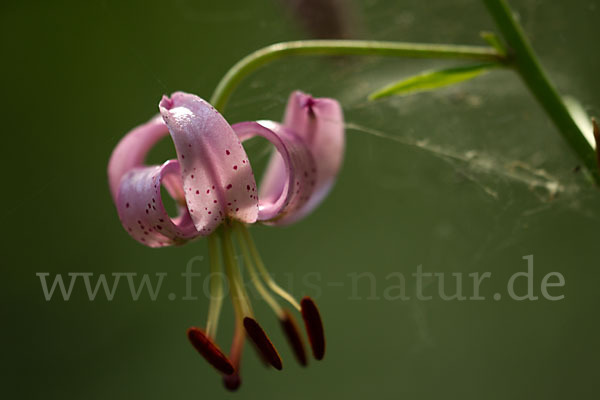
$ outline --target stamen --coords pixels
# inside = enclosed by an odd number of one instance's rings
[[[220,229],[221,244],[226,274],[229,281],[232,293],[232,300],[236,314],[240,318],[244,316],[252,316],[252,312],[249,300],[243,284],[242,278],[235,258],[235,252],[229,227],[223,225]]]
[[[253,318],[245,317],[243,322],[247,333],[250,338],[272,366],[278,370],[282,370],[282,361],[277,351],[264,331],[260,326]]]
[[[281,324],[288,341],[294,352],[296,358],[299,363],[303,366],[307,366],[307,359],[304,344],[299,330],[294,317],[288,310],[283,310],[283,318],[280,319]]]
[[[312,299],[308,297],[304,297],[301,301],[301,311],[312,349],[314,357],[318,360],[323,359],[325,350],[325,339],[323,326],[319,311],[316,305]]]
[[[299,311],[301,311],[300,305],[292,295],[279,286],[273,279],[264,265],[252,238],[246,226],[240,223],[237,226],[250,252],[252,258],[261,275],[262,279],[264,280],[271,290],[287,301],[295,308]]]
[[[284,311],[275,299],[267,290],[260,280],[255,268],[248,246],[244,238],[243,232],[241,228],[242,224],[236,223],[234,226],[242,253],[244,259],[244,263],[248,270],[253,284],[261,296],[272,309],[280,320],[284,317]]]
[[[209,294],[210,292],[209,307],[206,328],[207,337],[216,337],[217,326],[223,299],[223,293],[221,265],[221,259],[219,249],[219,237],[215,234],[213,234],[208,237],[208,249],[210,264],[210,285]]]
[[[234,373],[234,368],[229,360],[212,340],[200,328],[192,327],[187,330],[188,339],[194,347],[206,360],[210,364],[225,375],[230,375]]]

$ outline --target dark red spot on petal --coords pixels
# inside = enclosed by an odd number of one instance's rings
[[[228,150],[226,150],[226,155],[230,155],[230,151]]]
[[[227,190],[228,188],[228,190],[232,188],[232,184],[228,184],[226,188]]]

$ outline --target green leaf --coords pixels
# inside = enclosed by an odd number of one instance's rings
[[[472,79],[481,74],[499,65],[495,63],[487,63],[440,70],[427,71],[417,75],[386,86],[379,90],[369,95],[369,100],[373,100],[393,95],[406,95],[424,91],[428,91]]]

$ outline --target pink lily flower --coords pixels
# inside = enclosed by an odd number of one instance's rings
[[[211,273],[210,284],[211,296],[206,329],[193,327],[188,330],[188,338],[197,351],[214,367],[223,374],[226,388],[234,390],[240,386],[240,360],[245,336],[249,337],[264,361],[277,369],[283,368],[277,351],[254,317],[248,296],[243,284],[236,256],[236,243],[243,256],[243,262],[257,290],[277,315],[297,359],[302,365],[306,365],[307,359],[299,330],[291,313],[280,305],[272,293],[277,294],[301,312],[315,359],[322,359],[325,351],[325,341],[320,314],[313,300],[306,296],[299,302],[274,281],[264,265],[247,228],[248,224],[260,223],[282,225],[294,222],[309,214],[324,198],[332,186],[342,163],[345,142],[343,115],[339,103],[333,99],[315,98],[300,92],[294,92],[290,97],[282,124],[271,121],[243,122],[231,126],[215,108],[195,95],[178,92],[169,97],[163,97],[159,105],[160,115],[130,131],[119,143],[113,152],[108,167],[109,186],[123,227],[135,240],[149,247],[159,247],[183,244],[201,236],[208,238]],[[234,339],[229,356],[224,355],[214,340],[222,301],[220,271],[223,264],[229,281],[236,318]],[[259,189],[242,142],[258,135],[271,142],[275,149]],[[177,159],[167,161],[161,165],[144,165],[147,152],[169,132],[175,146]],[[169,217],[161,197],[162,186],[178,204],[178,216]]]

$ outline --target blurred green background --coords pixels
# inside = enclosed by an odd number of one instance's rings
[[[217,374],[193,351],[184,334],[188,326],[205,324],[207,302],[196,283],[197,301],[180,301],[186,288],[180,275],[191,258],[207,254],[204,240],[178,248],[150,249],[137,244],[122,229],[107,189],[106,166],[113,147],[128,130],[155,114],[160,96],[180,89],[208,98],[222,75],[242,56],[274,42],[326,35],[400,41],[482,44],[478,32],[495,28],[479,1],[354,1],[342,6],[336,22],[302,23],[306,15],[328,16],[331,11],[307,3],[296,9],[285,1],[94,1],[5,1],[1,6],[2,76],[4,116],[3,179],[2,397],[7,398],[87,399],[126,398],[284,398],[481,399],[581,398],[597,395],[599,278],[600,192],[590,186],[552,124],[513,72],[497,71],[470,82],[436,92],[369,103],[365,99],[371,91],[391,81],[433,67],[457,64],[449,61],[364,58],[294,58],[275,62],[244,81],[225,111],[229,121],[280,119],[289,92],[296,89],[341,100],[348,124],[346,162],[334,190],[319,209],[300,223],[286,228],[252,227],[253,235],[270,270],[297,295],[315,296],[324,319],[328,343],[326,358],[303,369],[295,363],[275,318],[262,301],[254,301],[257,315],[283,356],[284,371],[266,370],[248,346],[242,365],[243,386],[234,396],[225,391]],[[600,115],[600,54],[597,49],[600,2],[594,0],[554,1],[511,1],[542,62],[561,93],[576,97],[591,114]],[[80,281],[69,300],[45,300],[36,273],[111,272],[168,273],[156,302],[144,295],[134,302],[123,280],[112,302],[102,297],[90,302]],[[481,285],[485,301],[442,301],[433,280],[424,291],[433,301],[385,300],[385,288],[398,283],[387,276],[398,271],[406,275],[408,296],[416,290],[410,276],[420,264],[429,272],[463,273],[465,295],[471,295],[467,273],[492,272],[492,278]],[[525,270],[527,254],[534,254],[534,289],[539,297],[541,277],[552,271],[563,273],[567,285],[550,292],[565,295],[563,300],[514,301],[506,297],[506,283],[512,274]],[[228,349],[233,328],[231,307],[227,299],[219,331],[219,344]],[[167,140],[150,155],[157,163],[174,154]],[[355,294],[351,276],[370,271],[377,291],[373,297],[369,280],[361,280]],[[250,152],[258,165],[265,160],[260,144],[252,144]],[[194,264],[194,271],[207,273],[207,261]],[[314,26],[340,27],[332,32],[317,32]],[[491,297],[496,291],[504,296],[497,302]]]

